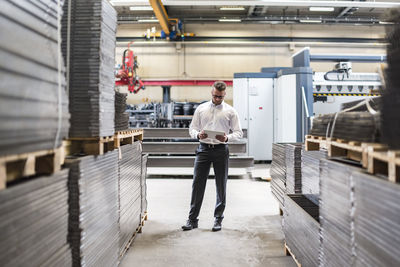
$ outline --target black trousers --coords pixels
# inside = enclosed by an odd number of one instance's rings
[[[222,220],[226,204],[226,186],[228,175],[229,152],[228,145],[223,144],[217,145],[209,145],[201,143],[200,144],[196,151],[196,157],[194,167],[194,174],[192,188],[191,202],[189,216],[190,220],[196,221],[202,205],[206,184],[209,174],[210,168],[212,162],[214,168],[216,187],[216,204],[214,214],[214,218]]]

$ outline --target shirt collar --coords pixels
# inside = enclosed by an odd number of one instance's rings
[[[210,106],[212,107],[219,108],[217,107],[222,107],[224,104],[225,103],[224,100],[220,103],[222,104],[216,105],[211,101],[213,100],[210,100]]]

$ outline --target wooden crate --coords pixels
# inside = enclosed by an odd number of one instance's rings
[[[0,189],[6,188],[7,183],[21,178],[35,175],[46,174],[51,174],[61,169],[61,165],[64,164],[65,153],[63,145],[61,147],[54,149],[31,152],[12,155],[4,156],[0,157]]]

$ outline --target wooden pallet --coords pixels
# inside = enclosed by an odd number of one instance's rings
[[[44,150],[32,152],[18,154],[5,156],[0,157],[0,190],[6,188],[7,183],[21,178],[35,175],[46,174],[51,174],[60,170],[61,166],[64,162],[65,155],[63,146],[56,149]]]
[[[351,141],[333,138],[327,138],[312,136],[306,136],[306,146],[305,144],[306,151],[317,150],[323,145],[327,148],[329,157],[344,157],[358,162],[362,164],[362,167],[366,169],[368,173],[375,174],[380,174],[387,175],[390,182],[400,182],[400,150],[389,150],[386,144],[372,143],[364,143],[355,141]]]
[[[143,129],[130,129],[132,130],[120,131],[116,132],[114,136],[114,148],[118,148],[122,145],[127,144],[131,144],[139,140],[143,140]]]
[[[144,212],[144,214],[141,219],[141,221],[135,232],[133,234],[129,241],[123,250],[120,255],[120,259],[124,256],[131,246],[133,242],[137,235],[137,234],[142,233],[142,229],[144,225],[144,221],[147,221],[148,216],[147,212]]]
[[[286,243],[285,241],[284,247],[284,251],[286,256],[291,256],[295,262],[298,267],[301,267],[302,266],[300,262],[297,259],[290,249]]]
[[[372,174],[382,174],[387,175],[390,182],[399,183],[400,181],[400,150],[386,150],[385,148],[373,147],[368,147],[368,154],[367,171]]]
[[[79,137],[74,138],[70,138],[64,142],[65,149],[67,155],[81,154],[92,155],[101,155],[108,151],[114,150],[114,136],[107,136],[105,137],[97,137],[77,138]]]

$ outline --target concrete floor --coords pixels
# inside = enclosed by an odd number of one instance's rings
[[[278,205],[270,192],[270,184],[264,181],[245,179],[229,179],[227,190],[227,204],[222,232],[212,232],[213,218],[213,208],[215,204],[215,181],[209,178],[202,208],[199,219],[199,228],[194,230],[182,232],[181,226],[187,219],[192,181],[188,179],[164,179],[148,179],[148,219],[145,223],[142,234],[138,234],[133,244],[121,262],[121,267],[142,266],[192,266],[196,267],[213,266],[221,267],[226,266],[296,266],[291,257],[284,255],[283,242],[283,234],[281,228],[281,218],[278,213]]]

